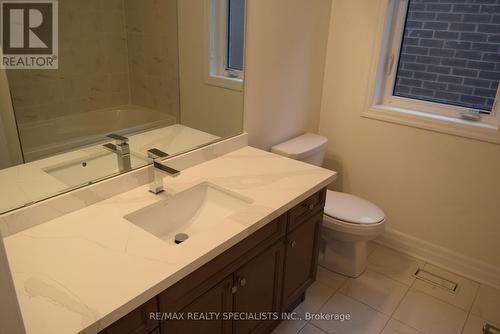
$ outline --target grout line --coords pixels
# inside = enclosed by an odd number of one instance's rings
[[[390,316],[392,318],[394,315],[397,309],[399,308],[403,301],[406,297],[407,296],[409,291],[410,291],[411,287],[409,287],[405,292],[403,296],[394,309]]]
[[[367,252],[367,260],[368,258],[379,246],[379,244],[373,242],[374,246],[372,250],[369,252]]]
[[[319,312],[333,297],[340,288],[340,287],[336,289],[332,289],[333,291],[329,297],[322,303],[320,307],[319,306],[315,312]],[[319,283],[327,287],[329,287],[328,286],[322,283],[323,282],[317,282]],[[302,303],[298,305],[302,305],[304,303]],[[305,321],[308,322],[310,321]],[[307,296],[306,297],[307,299]]]
[[[465,329],[466,326],[471,314],[470,310],[469,313],[468,313],[465,321],[460,332],[461,333],[463,333]]]
[[[323,333],[327,334],[330,333],[321,328],[310,322],[307,323],[319,330]]]
[[[304,321],[302,325],[298,330],[296,333],[297,334],[298,334],[304,329],[308,322],[306,321]],[[294,321],[296,321],[295,319]]]
[[[479,292],[483,284],[479,283],[479,286],[473,299],[472,303],[470,307],[469,312],[472,313],[472,309],[479,295]]]
[[[397,307],[395,309],[392,313],[393,314],[389,315],[376,309],[362,301],[354,297],[344,293],[339,290],[346,285],[350,280],[355,280],[352,278],[347,278],[344,283],[339,286],[335,292],[334,295],[338,292],[339,293],[360,303],[367,306],[372,309],[378,313],[385,315],[391,318]],[[376,273],[385,277],[393,282],[397,283],[406,287],[407,289],[403,297],[398,304],[399,305],[410,289],[412,287],[400,282],[395,280],[388,276],[382,274],[374,270],[367,268],[368,269]]]
[[[477,299],[479,294],[479,290],[480,290],[482,284],[479,284],[479,285],[478,289],[477,289],[474,297],[470,307],[465,321],[462,327],[461,333],[463,333],[472,313],[472,309]]]
[[[386,314],[377,310],[373,307],[369,305],[364,302],[353,297],[339,291],[336,293],[343,295],[343,296],[353,300],[364,305],[368,307],[377,313],[381,314],[389,318],[391,317]]]
[[[383,328],[382,327],[382,331],[384,330],[391,318],[391,317],[384,313],[377,310],[371,306],[362,301],[355,298],[351,296],[349,296],[339,291],[336,293],[338,293],[344,296],[345,297],[353,300],[371,309],[377,313],[383,315],[387,317],[387,320]],[[379,333],[381,333],[380,331]]]
[[[368,263],[372,263],[369,261],[369,257],[367,257],[367,269],[368,269],[394,281],[404,285],[410,287],[413,285],[416,279],[415,277],[412,277],[413,279],[412,283],[408,284],[404,282],[398,280],[384,273],[378,271],[368,266]],[[413,262],[424,262],[424,267],[426,263],[426,262],[423,261],[409,256],[396,250],[383,246],[385,245],[377,244],[377,248],[372,252],[371,253],[372,255],[375,251],[375,250],[381,247],[383,248],[384,247],[390,250],[399,254]]]
[[[321,266],[324,269],[331,273],[338,275],[344,276],[345,278],[344,282],[337,287],[336,289],[332,289],[333,291],[331,295],[327,298],[325,302],[321,304],[321,305],[317,310],[317,312],[320,312],[323,307],[332,299],[341,288],[349,279],[348,277],[332,271],[325,267]],[[308,324],[309,324],[319,329],[324,332],[327,332],[322,329],[316,326],[310,321],[305,321],[305,325],[301,328],[297,334],[300,334],[300,331]],[[318,282],[326,287],[330,287],[322,282]],[[299,304],[300,305],[303,303]]]
[[[403,297],[398,304],[392,313],[390,317],[389,323],[391,319],[392,319],[399,322],[404,325],[419,332],[420,333],[422,333],[419,329],[415,328],[404,322],[398,319],[393,317],[396,312],[401,305],[403,301],[406,297],[411,289],[411,287],[409,287],[405,293]],[[387,328],[387,323],[386,326]],[[384,328],[385,330],[385,327]]]

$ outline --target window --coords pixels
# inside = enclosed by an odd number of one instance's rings
[[[245,0],[207,0],[206,12],[207,30],[208,34],[207,39],[207,58],[206,81],[210,84],[231,89],[242,90],[244,63],[244,37],[245,15]]]
[[[244,38],[244,29],[245,7],[245,0],[228,0],[228,4],[227,45],[226,70],[243,71],[243,60]]]
[[[372,89],[371,108],[392,112],[392,120],[403,114],[406,124],[419,117],[428,119],[418,121],[421,125],[427,122],[445,122],[458,124],[460,128],[468,125],[497,131],[500,123],[498,101],[500,97],[498,85],[500,80],[500,1],[456,0],[436,1],[416,0],[390,0],[379,41],[380,45],[380,57],[374,71],[375,85]],[[430,127],[444,129],[453,125],[438,125],[434,124]],[[495,141],[500,140],[500,135],[495,133]]]

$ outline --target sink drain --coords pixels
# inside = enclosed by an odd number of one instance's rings
[[[189,238],[190,237],[186,234],[184,233],[180,233],[175,235],[175,239],[174,240],[176,244],[179,244],[183,242]]]

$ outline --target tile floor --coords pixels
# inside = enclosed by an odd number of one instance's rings
[[[350,320],[342,321],[314,319],[309,321],[303,320],[285,321],[276,328],[273,334],[482,334],[482,327],[486,322],[500,328],[500,291],[462,277],[432,265],[377,244],[370,243],[367,270],[358,278],[350,279],[319,266],[317,280],[307,291],[305,301],[294,310],[299,316],[304,317],[305,313],[333,313],[350,314]],[[452,293],[430,283],[415,278],[414,274],[419,267],[459,284],[458,292]]]

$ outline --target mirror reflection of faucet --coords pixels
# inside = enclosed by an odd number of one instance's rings
[[[129,138],[116,134],[111,134],[107,135],[108,138],[115,140],[115,144],[109,143],[103,145],[104,148],[109,151],[116,154],[117,156],[118,167],[120,172],[124,172],[132,170],[131,165],[130,150],[128,142]]]
[[[149,191],[156,195],[164,191],[163,180],[163,175],[165,174],[174,177],[178,176],[181,172],[168,166],[161,160],[169,156],[168,154],[156,148],[154,148],[147,151],[148,158],[151,159],[153,164],[150,170],[150,187]]]

